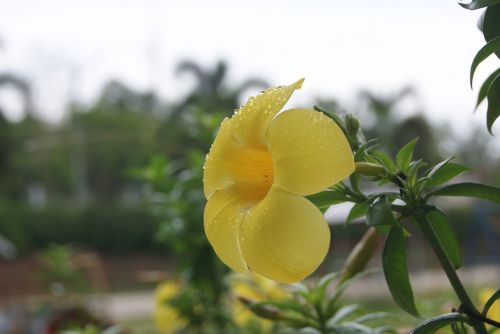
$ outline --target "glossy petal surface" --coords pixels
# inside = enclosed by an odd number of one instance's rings
[[[300,195],[307,195],[319,192],[349,176],[354,170],[353,156],[348,142],[340,128],[330,118],[319,112],[307,109],[293,109],[282,112],[273,119],[266,134],[267,143],[273,160],[274,174],[274,185]]]
[[[255,152],[267,152],[265,141],[265,134],[273,117],[279,112],[289,99],[295,90],[301,87],[303,79],[291,85],[268,89],[254,98],[250,98],[247,103],[236,112],[232,118],[224,120],[205,162],[204,185],[205,195],[208,199],[214,191],[228,187],[237,182],[248,183],[252,181],[247,178],[245,174],[237,173],[243,169],[250,173],[255,167],[253,163],[244,157],[250,153]]]
[[[217,255],[225,264],[234,270],[239,272],[243,272],[247,271],[247,265],[241,254],[239,243],[240,226],[251,205],[245,202],[239,194],[231,189],[216,191],[206,204],[204,215],[204,223],[205,233],[209,241]]]
[[[250,269],[268,278],[285,283],[297,282],[307,276],[317,268],[324,258],[329,248],[330,236],[330,231],[321,213],[314,205],[304,198],[274,187],[265,198],[249,212],[240,229],[240,245],[243,256]]]

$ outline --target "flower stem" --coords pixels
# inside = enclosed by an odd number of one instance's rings
[[[379,165],[371,163],[365,162],[355,162],[355,169],[358,173],[369,176],[383,176],[387,173],[386,172],[385,168]]]
[[[456,294],[462,305],[461,307],[465,308],[471,324],[477,334],[486,334],[487,332],[483,323],[483,322],[473,315],[480,315],[480,312],[476,308],[473,303],[456,272],[454,267],[441,245],[434,231],[428,221],[423,211],[419,210],[414,213],[414,217],[421,229],[424,236],[431,245]]]

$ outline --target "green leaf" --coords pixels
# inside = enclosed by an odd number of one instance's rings
[[[378,146],[379,146],[379,143],[377,139],[371,139],[362,145],[356,152],[354,156],[354,160],[357,161],[362,161],[363,159],[366,155],[368,153]]]
[[[489,310],[496,300],[500,299],[500,289],[499,289],[488,299],[483,308],[482,313],[483,316],[486,316]]]
[[[492,133],[491,129],[495,121],[500,115],[500,72],[493,80],[488,91],[487,98],[488,102],[487,115],[487,127],[490,133]]]
[[[498,68],[498,69],[489,75],[482,85],[479,91],[475,109],[480,105],[482,101],[486,98],[491,85],[499,73],[500,75],[500,68]]]
[[[369,322],[370,321],[380,319],[385,319],[389,318],[394,315],[386,312],[377,312],[375,313],[371,313],[365,314],[357,318],[352,320],[352,322],[357,323]]]
[[[400,149],[396,155],[396,163],[400,170],[405,171],[407,170],[412,159],[413,153],[414,148],[418,140],[418,137],[417,137],[405,145]]]
[[[344,224],[344,226],[348,225],[349,224],[353,221],[357,219],[366,215],[370,206],[366,203],[356,203],[351,209]]]
[[[457,236],[455,232],[449,223],[448,218],[445,213],[438,209],[430,211],[426,214],[427,219],[431,222],[431,227],[434,231],[444,251],[456,269],[460,268],[462,264],[462,259],[460,249],[460,245]]]
[[[473,77],[475,72],[475,71],[480,63],[483,61],[492,54],[497,51],[500,50],[500,36],[497,36],[480,49],[474,58],[472,64],[471,63],[470,76],[470,84],[472,88]]]
[[[457,3],[464,8],[471,10],[474,10],[482,8],[493,5],[499,2],[500,2],[500,0],[474,0],[468,3]]]
[[[342,203],[350,200],[339,190],[325,190],[325,191],[315,194],[307,196],[305,197],[309,200],[320,209],[328,209],[332,205]]]
[[[387,225],[377,225],[373,227],[378,231],[376,232],[378,232],[382,234],[387,236],[389,233],[391,229],[391,226]]]
[[[500,3],[495,4],[486,8],[482,22],[481,28],[485,41],[488,42],[496,37],[500,36],[500,25],[497,23],[500,22]],[[497,51],[497,57],[500,57],[500,53]]]
[[[427,320],[418,325],[415,329],[410,332],[410,334],[432,334],[445,326],[450,325],[454,323],[461,322],[469,323],[468,319],[459,313],[453,312],[455,313],[450,313],[438,316]]]
[[[366,223],[368,226],[387,225],[392,226],[396,226],[397,224],[392,211],[389,203],[386,196],[382,196],[374,202],[369,208],[367,214],[367,218]]]
[[[341,307],[328,321],[327,324],[329,326],[333,326],[338,323],[342,322],[344,320],[348,317],[351,316],[360,310],[360,306],[355,304],[353,305],[349,305]]]
[[[426,187],[434,187],[444,183],[450,180],[463,173],[471,170],[469,167],[456,163],[449,162],[450,158],[433,167],[433,169],[429,172],[428,176],[430,179],[426,182]]]
[[[412,288],[409,279],[406,261],[406,253],[405,240],[402,228],[393,227],[389,233],[384,246],[383,255],[383,268],[386,280],[391,294],[398,305],[404,310],[414,316],[418,317],[419,315],[415,305]]]
[[[375,162],[377,162],[381,164],[389,170],[394,172],[398,171],[396,166],[392,160],[388,155],[381,151],[374,151],[372,152],[371,153],[371,158],[375,160]]]
[[[427,198],[434,196],[459,196],[472,197],[479,198],[487,200],[500,204],[500,188],[492,186],[474,183],[457,183],[436,190],[431,192],[427,196]]]

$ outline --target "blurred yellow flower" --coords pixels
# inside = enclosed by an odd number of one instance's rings
[[[183,319],[182,319],[175,308],[169,305],[169,301],[173,299],[180,292],[181,284],[176,281],[165,281],[156,287],[155,298],[154,321],[157,327],[165,333],[173,333],[185,327],[187,322]]]
[[[259,317],[249,310],[241,301],[242,299],[248,302],[257,302],[267,300],[271,300],[276,301],[288,297],[290,293],[274,281],[265,278],[259,275],[251,273],[247,274],[238,274],[230,276],[230,282],[233,298],[233,305],[231,308],[234,322],[242,328],[249,325],[256,324],[261,328],[262,332],[269,332],[273,325],[272,321]]]
[[[497,299],[490,308],[487,314],[487,317],[498,322],[500,321],[500,300]],[[495,292],[495,290],[491,288],[486,288],[480,290],[479,294],[481,305],[485,305],[488,300]]]
[[[299,281],[313,272],[323,260],[329,248],[330,231],[321,212],[303,196],[319,192],[349,176],[354,170],[353,156],[348,143],[340,128],[329,118],[317,111],[306,109],[291,109],[279,113],[294,91],[302,86],[303,79],[291,85],[269,89],[251,99],[229,119],[224,120],[207,157],[204,168],[204,191],[208,202],[205,208],[204,225],[206,235],[219,258],[235,271],[242,272],[250,270],[277,281],[288,283]]]

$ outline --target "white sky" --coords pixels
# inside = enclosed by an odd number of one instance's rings
[[[174,67],[178,60],[188,58],[212,67],[219,58],[227,59],[230,64],[230,81],[237,83],[250,76],[263,77],[273,84],[287,84],[303,76],[307,80],[293,103],[308,106],[314,96],[338,97],[348,111],[360,89],[366,88],[383,93],[390,93],[408,84],[414,85],[420,93],[420,105],[437,121],[454,121],[456,129],[466,129],[471,122],[485,123],[484,107],[474,115],[472,111],[477,93],[468,86],[469,66],[475,54],[485,42],[475,25],[480,13],[463,9],[452,0],[434,1],[361,0],[356,2],[318,0],[300,1],[248,1],[214,0],[210,1],[108,0],[18,0],[14,1],[0,0],[0,38],[4,47],[0,50],[0,70],[17,72],[33,80],[37,105],[43,115],[52,121],[63,118],[63,106],[71,97],[86,101],[93,98],[108,79],[117,78],[138,89],[154,88],[166,98],[177,99],[189,89],[192,83],[187,77],[176,77]],[[478,69],[476,87],[497,65],[499,60],[492,58]],[[9,116],[15,120],[20,115],[15,111]],[[12,98],[2,93],[6,102]]]

